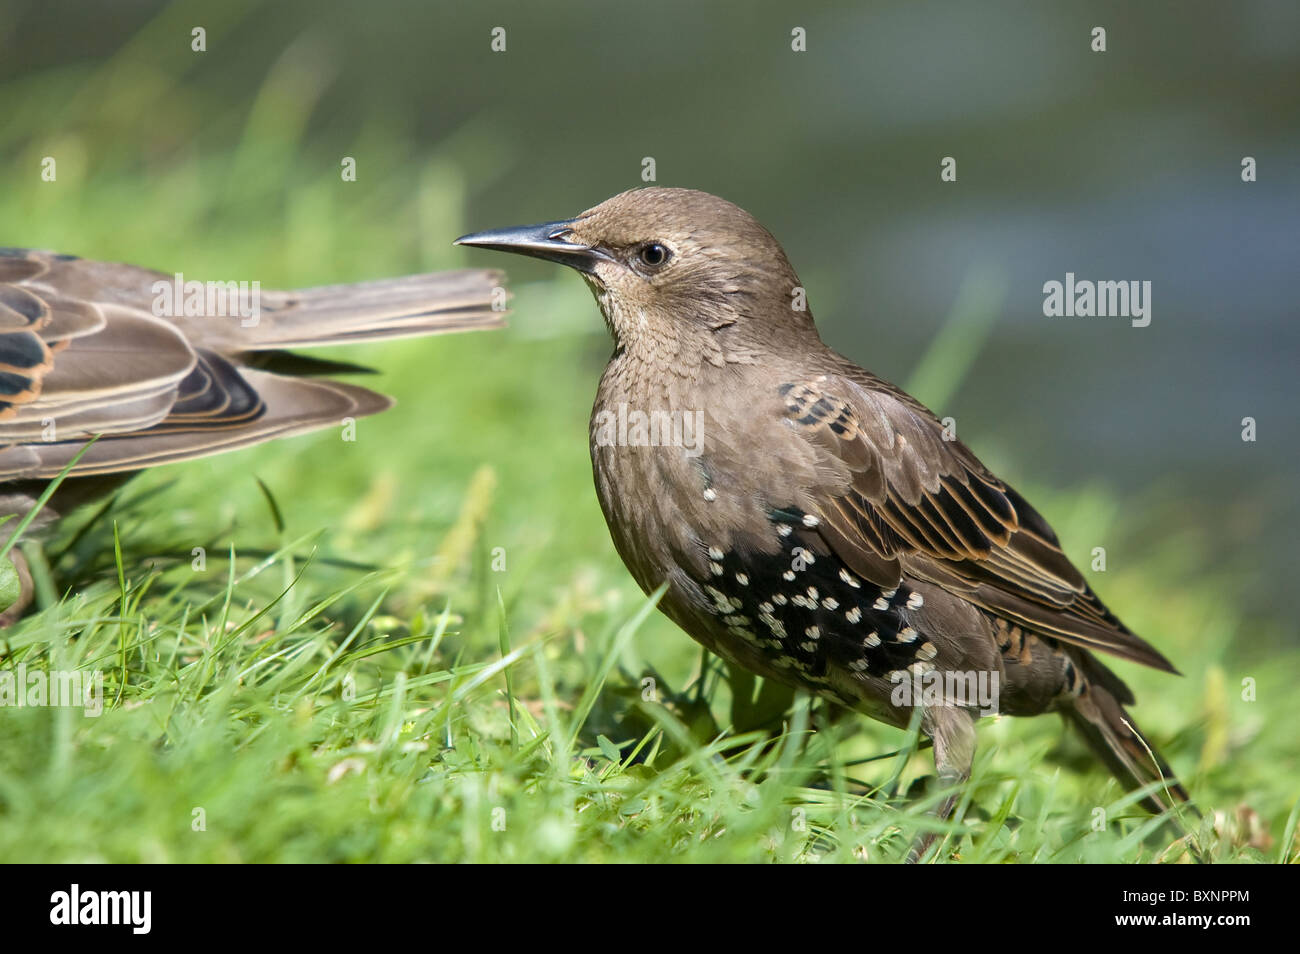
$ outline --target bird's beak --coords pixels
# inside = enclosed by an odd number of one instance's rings
[[[564,264],[583,272],[591,273],[598,261],[611,259],[602,250],[569,240],[573,233],[574,220],[564,220],[535,225],[519,226],[473,233],[458,238],[454,244],[515,253]]]

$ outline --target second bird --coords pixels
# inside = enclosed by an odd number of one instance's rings
[[[943,701],[924,705],[920,726],[933,741],[939,776],[952,784],[969,776],[981,703],[964,690],[975,685],[996,687],[995,711],[1011,715],[1064,714],[1126,787],[1152,787],[1144,803],[1158,813],[1186,796],[1122,707],[1135,701],[1128,687],[1096,657],[1096,650],[1174,673],[1170,662],[1108,611],[1067,558],[1050,526],[1016,491],[997,478],[918,401],[825,346],[801,301],[802,285],[778,242],[749,214],[727,201],[696,190],[650,188],[623,193],[570,220],[465,235],[458,243],[539,257],[576,268],[590,286],[616,344],[595,399],[590,442],[596,489],[617,550],[644,592],[669,584],[659,607],[696,640],[731,663],[898,726],[908,726],[913,709],[901,683],[938,687]],[[649,432],[610,425],[638,414],[699,427],[692,443],[638,439]]]

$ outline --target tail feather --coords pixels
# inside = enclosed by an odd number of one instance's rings
[[[500,272],[487,270],[462,270],[288,291],[268,291],[261,294],[260,313],[256,321],[224,322],[178,320],[191,342],[229,353],[357,343],[503,326],[499,289],[505,280]]]
[[[1076,699],[1073,705],[1063,710],[1066,719],[1076,726],[1093,751],[1129,791],[1141,789],[1158,782],[1160,786],[1144,797],[1141,803],[1152,813],[1161,814],[1175,808],[1177,804],[1190,802],[1189,797],[1168,766],[1110,690],[1098,682],[1091,682],[1085,692]]]

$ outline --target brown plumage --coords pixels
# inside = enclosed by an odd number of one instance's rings
[[[388,408],[392,401],[378,393],[320,376],[365,368],[296,356],[285,349],[348,344],[500,326],[502,320],[491,299],[503,278],[495,271],[465,270],[294,291],[261,291],[258,310],[237,311],[233,299],[212,298],[220,314],[185,314],[185,295],[163,298],[162,285],[175,286],[174,276],[139,268],[23,249],[0,249],[0,515],[26,513],[51,478],[60,473],[93,435],[101,435],[42,514],[38,527],[143,468],[214,454],[341,423]]]
[[[1019,716],[1058,711],[1081,728],[1086,739],[1127,786],[1142,786],[1170,775],[1122,709],[1134,697],[1092,653],[1100,651],[1172,672],[1170,662],[1121,623],[1100,601],[1065,555],[1049,525],[1021,496],[994,475],[919,402],[826,347],[802,303],[802,285],[777,241],[748,214],[722,199],[694,190],[648,188],[617,196],[571,220],[465,236],[460,243],[543,257],[576,267],[591,287],[617,345],[599,386],[590,433],[596,487],[615,545],[638,584],[648,593],[668,581],[661,609],[706,648],[745,668],[904,727],[913,707],[897,693],[902,683],[935,682],[943,698],[923,705],[922,728],[932,738],[942,778],[966,779],[974,752],[975,702],[964,679],[996,677],[996,711]],[[637,413],[661,413],[659,433],[614,426]],[[1153,811],[1170,807],[1162,789],[1145,799]],[[662,424],[686,422],[670,441]],[[1186,799],[1170,777],[1167,791]]]

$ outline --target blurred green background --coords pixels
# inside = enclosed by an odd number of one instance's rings
[[[254,473],[276,494],[290,537],[328,527],[321,548],[338,565],[406,567],[394,613],[448,594],[471,525],[476,548],[504,548],[510,568],[501,578],[516,633],[629,613],[640,597],[614,555],[591,489],[585,423],[610,341],[582,282],[547,265],[453,248],[450,240],[468,230],[567,217],[641,181],[642,158],[655,158],[658,183],[711,190],[749,209],[785,244],[829,344],[957,419],[959,436],[1045,513],[1081,566],[1104,545],[1108,570],[1089,579],[1117,613],[1189,672],[1188,693],[1214,692],[1235,699],[1237,683],[1298,644],[1292,597],[1300,524],[1300,336],[1294,283],[1300,242],[1300,7],[1293,3],[818,3],[796,11],[779,4],[450,2],[90,3],[0,0],[0,241],[271,287],[309,286],[470,265],[508,268],[515,308],[506,332],[357,348],[343,357],[383,369],[364,383],[398,397],[393,412],[361,422],[356,445],[328,433],[153,472],[129,487],[127,557],[184,556],[190,545],[269,551],[277,542]],[[1152,281],[1153,323],[1042,317],[1043,284],[1070,271],[1082,278]],[[1226,765],[1225,750],[1194,736],[1183,747],[1235,795],[1262,798],[1276,826],[1294,782]],[[639,660],[681,683],[699,664],[693,645],[665,620],[653,616],[638,635]],[[1143,721],[1176,725],[1184,703],[1159,696],[1167,677],[1123,669],[1138,687]],[[112,579],[102,559],[83,546],[71,578]],[[1233,744],[1260,730],[1268,718],[1245,709]],[[1241,157],[1256,157],[1259,181],[1241,182]],[[940,182],[942,157],[957,158],[958,182]],[[1107,52],[1090,50],[1092,27],[1107,28]],[[356,158],[358,181],[340,181],[342,157]],[[1258,420],[1258,441],[1241,441],[1241,418]],[[807,29],[807,52],[790,51],[794,26]],[[57,158],[57,182],[40,179],[44,156]],[[191,51],[191,28],[205,28],[207,52]],[[506,28],[506,52],[489,48],[496,26]]]

